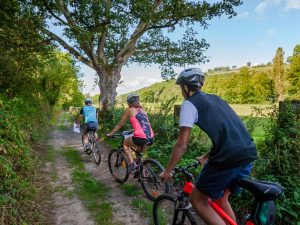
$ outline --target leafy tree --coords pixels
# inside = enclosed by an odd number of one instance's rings
[[[247,67],[251,67],[251,62],[247,62]]]
[[[288,91],[292,98],[296,98],[300,99],[300,45],[296,45],[293,52],[293,56],[290,57],[290,70],[288,75],[288,79],[290,83],[290,85]]]
[[[156,63],[161,65],[163,78],[168,78],[175,75],[170,65],[182,66],[187,63],[194,64],[207,61],[202,52],[209,46],[204,39],[198,40],[196,31],[191,27],[195,24],[208,28],[208,21],[214,17],[225,14],[230,18],[235,15],[233,7],[241,4],[240,0],[215,1],[215,3],[210,3],[206,1],[160,0],[151,0],[128,1],[117,0],[113,1],[99,0],[90,1],[52,0],[32,1],[38,8],[37,13],[44,17],[45,21],[53,23],[50,28],[45,26],[41,31],[47,36],[59,43],[80,61],[94,69],[99,77],[100,98],[103,111],[113,106],[117,85],[121,78],[120,73],[124,65],[133,62],[149,65]],[[174,41],[170,39],[170,34],[181,27],[187,28],[181,39]],[[56,26],[61,28],[63,37],[50,30]]]
[[[273,77],[277,98],[279,101],[283,100],[284,84],[284,62],[283,64],[284,56],[283,48],[279,47],[276,52],[276,54],[273,60]]]
[[[75,67],[72,59],[69,54],[64,53],[54,52],[53,54],[49,54],[47,58],[43,59],[42,63],[42,67],[39,75],[40,79],[41,95],[44,95],[45,99],[51,107],[64,105],[65,108],[71,103],[78,104],[78,101],[83,102],[83,96],[78,89],[83,85],[78,79],[78,68]]]

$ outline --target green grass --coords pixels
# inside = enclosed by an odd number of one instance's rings
[[[48,162],[54,163],[56,158],[56,152],[54,148],[50,146],[49,147],[47,153],[45,157],[45,160]]]
[[[53,147],[49,146],[47,152],[47,153],[44,159],[48,162],[52,163],[51,164],[51,177],[52,181],[56,181],[57,179],[57,174],[55,166],[55,161],[57,156],[57,152],[56,151]]]
[[[138,196],[143,193],[140,188],[141,187],[136,186],[138,185],[130,184],[126,184],[126,183],[122,185],[121,188],[124,192],[127,195],[132,197],[137,196]]]
[[[152,213],[153,203],[152,203],[140,198],[136,198],[131,201],[131,205],[135,208],[141,212],[141,214],[150,220],[150,224],[154,224],[153,219]]]
[[[91,213],[95,220],[95,223],[100,225],[113,225],[112,218],[113,210],[111,205],[105,201],[105,196],[109,190],[104,184],[97,180],[87,172],[84,169],[84,165],[78,151],[72,148],[65,148],[63,154],[66,158],[69,164],[73,168],[72,177],[72,182],[75,187],[75,192],[78,196],[83,202],[85,206]],[[71,196],[68,192],[67,194]]]

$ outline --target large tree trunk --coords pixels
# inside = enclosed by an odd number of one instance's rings
[[[100,98],[100,110],[104,112],[113,107],[115,98],[116,98],[117,94],[116,89],[121,78],[120,74],[121,70],[120,68],[115,68],[110,71],[101,71],[101,75],[99,72],[98,74],[99,78]]]

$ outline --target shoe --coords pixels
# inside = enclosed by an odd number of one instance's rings
[[[137,171],[138,166],[134,161],[131,165],[130,163],[129,170],[130,173]]]
[[[84,151],[87,152],[91,149],[91,148],[90,144],[86,143],[88,144],[84,144]]]

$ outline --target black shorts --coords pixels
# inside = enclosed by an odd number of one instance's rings
[[[84,128],[83,133],[87,134],[89,131],[96,131],[98,128],[98,123],[96,122],[89,122],[85,124],[84,123]]]
[[[132,140],[135,145],[140,147],[146,144],[148,145],[152,145],[153,143],[153,138],[146,139],[132,136]]]

